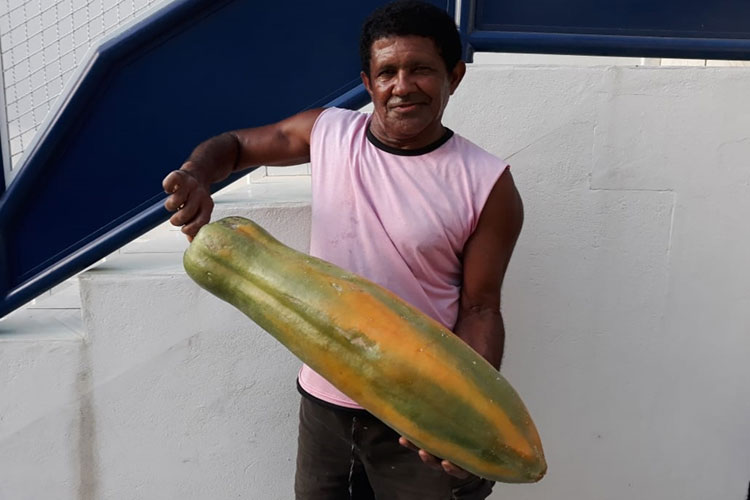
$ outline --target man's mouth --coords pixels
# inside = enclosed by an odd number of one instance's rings
[[[400,112],[407,112],[415,110],[419,106],[423,104],[419,102],[404,102],[406,103],[401,103],[391,106],[391,108],[396,110]]]

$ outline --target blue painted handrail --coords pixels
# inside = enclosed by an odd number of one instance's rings
[[[109,39],[93,50],[26,152],[17,176],[0,198],[0,318],[169,218],[163,207],[162,177],[179,166],[197,142],[226,130],[269,123],[307,108],[331,104],[355,108],[368,101],[359,81],[357,38],[361,22],[382,0],[346,0],[267,2],[252,0],[178,0]],[[744,0],[701,1],[693,0],[569,0],[463,0],[460,24],[468,61],[474,50],[602,55],[750,59],[750,5]],[[452,13],[456,0],[431,0]]]

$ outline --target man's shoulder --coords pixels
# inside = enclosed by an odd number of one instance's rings
[[[318,129],[332,130],[347,133],[351,132],[352,128],[362,127],[366,122],[369,115],[358,111],[335,107],[328,107],[323,110],[317,119],[313,131],[314,133]]]
[[[323,109],[321,116],[326,115],[327,119],[334,120],[353,120],[366,119],[369,115],[360,111],[337,107],[328,107]]]

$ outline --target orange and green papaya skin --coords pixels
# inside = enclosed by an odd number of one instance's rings
[[[518,483],[537,482],[544,476],[547,468],[539,435],[528,411],[517,393],[498,371],[449,330],[384,288],[334,265],[285,246],[252,221],[239,217],[229,217],[202,227],[184,254],[183,262],[187,274],[203,288],[235,306],[341,391],[416,445],[477,475],[496,481]]]

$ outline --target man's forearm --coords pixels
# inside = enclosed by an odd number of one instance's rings
[[[476,307],[460,313],[454,330],[456,334],[496,368],[499,370],[504,350],[505,331],[503,319],[500,311],[487,308]]]
[[[232,132],[227,132],[209,139],[197,146],[180,169],[188,172],[200,182],[206,186],[226,179],[237,167],[240,156],[241,143]]]

